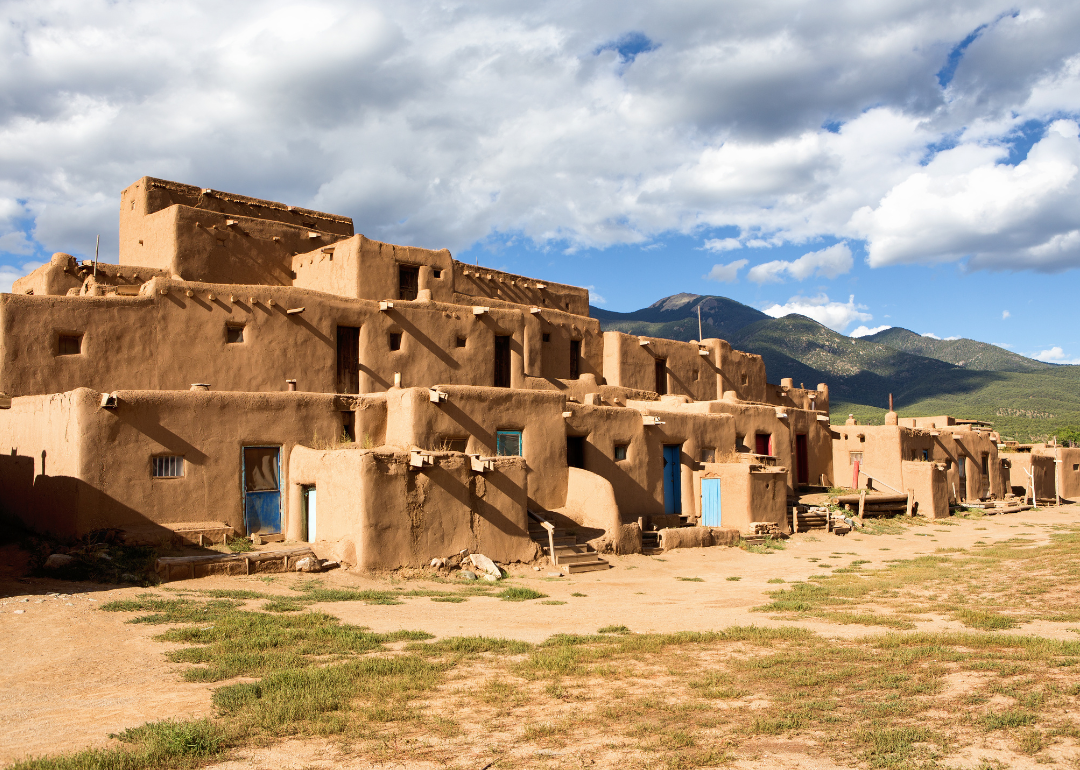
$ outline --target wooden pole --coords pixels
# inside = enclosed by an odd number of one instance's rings
[[[906,508],[906,517],[912,517],[913,490],[909,489],[908,492],[908,496]]]
[[[697,311],[699,326],[699,333],[698,340],[699,344],[703,338],[701,311],[700,301],[697,307]]]
[[[863,520],[865,505],[866,491],[864,490],[860,492],[858,515],[861,526],[862,522],[863,524]]]
[[[798,534],[798,505],[792,507],[793,527],[793,534]]]

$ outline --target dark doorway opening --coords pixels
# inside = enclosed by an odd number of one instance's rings
[[[756,434],[755,439],[756,443],[755,450],[756,454],[761,455],[770,455],[771,434]]]
[[[496,335],[494,339],[494,386],[508,388],[511,386],[510,345],[511,336]]]
[[[580,375],[580,366],[581,344],[580,340],[570,340],[570,379],[578,379]]]
[[[359,393],[359,327],[337,326],[337,391],[341,393],[354,394]]]
[[[666,359],[656,359],[654,367],[655,377],[655,392],[659,395],[665,395],[667,392],[667,363]]]
[[[569,467],[585,469],[585,459],[584,455],[585,451],[585,438],[581,436],[567,436],[567,463]]]
[[[796,466],[797,484],[804,486],[809,485],[808,450],[808,440],[806,434],[796,434]]]
[[[417,299],[419,288],[419,266],[399,265],[399,299],[409,301]]]

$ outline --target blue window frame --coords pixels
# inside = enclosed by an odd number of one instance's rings
[[[522,456],[522,431],[518,430],[498,430],[496,434],[497,441],[496,452],[497,456]]]

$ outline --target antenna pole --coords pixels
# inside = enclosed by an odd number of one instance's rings
[[[699,336],[698,341],[701,342],[703,338],[702,336],[703,332],[702,329],[701,308],[700,301],[697,307],[698,320],[699,324]]]
[[[93,274],[96,280],[100,243],[100,235],[97,235],[96,239],[95,252]]]

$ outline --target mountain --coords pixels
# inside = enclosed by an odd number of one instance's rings
[[[1054,364],[1049,364],[1019,355],[994,345],[965,338],[953,340],[940,340],[923,336],[901,327],[893,327],[861,339],[886,345],[902,351],[951,363],[964,368],[985,371],[1009,371],[1013,372],[1042,371],[1054,368]]]
[[[735,348],[762,355],[771,382],[787,376],[810,387],[827,382],[835,422],[852,413],[862,422],[882,423],[890,392],[900,416],[949,414],[961,418],[991,421],[1004,435],[1026,441],[1044,437],[1061,428],[1080,425],[1080,366],[1055,366],[1028,359],[992,345],[971,340],[933,340],[903,329],[892,329],[864,338],[848,338],[803,315],[774,318],[736,301],[721,297],[678,294],[631,313],[617,313],[596,308],[590,309],[604,330],[684,340],[698,339],[697,306],[701,307],[704,336],[726,338]]]

